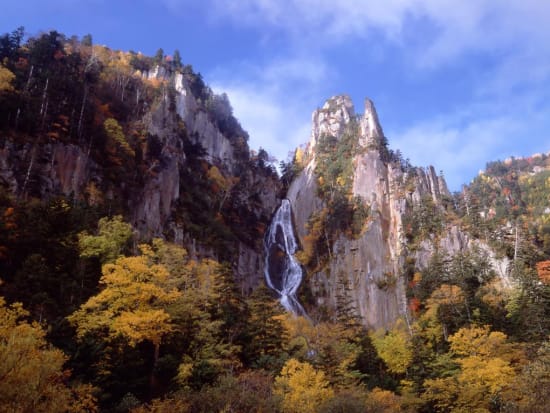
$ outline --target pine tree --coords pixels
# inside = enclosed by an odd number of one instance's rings
[[[348,279],[343,273],[338,278],[338,284],[336,296],[336,321],[340,324],[344,326],[344,328],[355,328],[361,324],[355,308]]]
[[[153,59],[154,64],[158,65],[162,65],[162,64],[164,61],[164,50],[161,48],[159,48],[156,53]]]
[[[175,69],[181,69],[183,66],[181,57],[180,53],[178,49],[177,49],[174,51],[172,63]]]
[[[283,346],[286,340],[286,333],[280,317],[282,313],[282,309],[278,302],[274,299],[270,290],[263,284],[256,289],[247,301],[249,315],[246,333],[248,339],[244,347],[244,357],[247,364],[252,366],[265,368],[269,370],[276,370],[280,366],[283,350]]]
[[[83,36],[81,41],[81,45],[87,47],[91,47],[93,43],[92,40],[92,36],[91,34],[87,34]]]

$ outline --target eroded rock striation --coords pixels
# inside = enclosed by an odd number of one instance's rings
[[[102,120],[98,122],[98,137],[86,137],[77,142],[52,141],[40,136],[34,137],[23,144],[17,141],[2,137],[0,148],[0,184],[18,197],[47,200],[58,195],[93,204],[100,201],[93,195],[98,193],[102,203],[114,206],[109,211],[122,211],[135,228],[141,239],[148,240],[154,237],[163,237],[186,247],[192,256],[218,256],[219,250],[226,250],[233,265],[236,278],[245,292],[257,286],[263,275],[263,233],[269,225],[270,218],[280,203],[279,194],[281,187],[277,175],[250,158],[246,133],[234,118],[227,98],[212,94],[203,83],[191,84],[198,75],[156,67],[149,71],[135,74],[133,82],[157,89],[157,96],[146,105],[146,110],[137,116],[132,113],[124,114],[126,124],[140,126],[142,142],[132,146],[138,149],[130,161],[116,169],[111,166],[103,149],[101,125]],[[232,225],[244,228],[241,233],[228,235],[221,232],[230,248],[212,247],[213,241],[203,239],[190,231],[189,226],[196,223],[193,216],[181,217],[183,198],[190,205],[195,201],[189,191],[195,184],[198,180],[206,187],[195,190],[202,194],[214,216],[231,231]],[[216,167],[217,177],[210,178],[209,171]]]
[[[313,298],[304,305],[325,308],[332,315],[344,301],[370,327],[389,327],[398,318],[407,316],[405,261],[413,256],[417,268],[426,267],[437,249],[453,254],[475,248],[484,252],[503,281],[507,282],[508,263],[495,255],[487,245],[454,227],[441,236],[421,241],[412,255],[405,237],[405,219],[414,207],[429,200],[437,208],[441,208],[449,194],[445,181],[432,167],[414,168],[389,150],[373,102],[366,98],[362,114],[357,114],[349,95],[334,96],[313,113],[311,136],[303,157],[302,169],[291,182],[286,193],[275,171],[260,154],[251,154],[246,142],[247,135],[233,115],[227,96],[214,94],[191,69],[173,70],[157,67],[130,75],[134,86],[120,96],[104,91],[84,105],[88,95],[84,93],[81,107],[74,105],[71,131],[25,134],[15,128],[13,134],[0,137],[0,186],[21,199],[37,198],[45,201],[60,196],[89,205],[103,205],[105,214],[123,213],[142,240],[163,237],[186,247],[192,257],[212,256],[231,263],[239,287],[245,295],[258,286],[264,274],[265,261],[263,240],[283,195],[289,200],[298,244],[303,248],[312,236],[312,220],[324,211],[326,219],[346,202],[360,202],[364,215],[354,229],[347,228],[325,229],[320,240],[324,251],[317,251],[317,265],[310,265],[304,281]],[[343,163],[333,185],[346,187],[342,194],[326,194],[333,191],[319,176],[318,166],[329,159]],[[327,138],[350,145],[343,159],[320,158],[320,148]],[[107,119],[115,122],[123,136],[110,137],[104,126]],[[86,133],[79,133],[84,110],[89,110]],[[134,107],[126,103],[130,92],[136,92]],[[142,99],[140,90],[150,92],[150,98]]]
[[[351,195],[358,198],[370,213],[359,236],[351,236],[341,233],[330,245],[327,259],[307,276],[307,287],[311,290],[316,306],[325,306],[331,313],[336,311],[342,294],[348,294],[347,300],[366,326],[374,328],[389,327],[400,317],[407,318],[406,280],[404,274],[405,260],[409,253],[404,234],[404,217],[428,196],[437,208],[442,208],[443,200],[450,195],[443,177],[437,175],[433,167],[419,168],[404,166],[402,161],[388,157],[387,144],[373,102],[366,98],[362,115],[356,115],[350,98],[346,95],[333,97],[313,113],[311,139],[305,151],[306,164],[290,185],[287,196],[291,203],[298,237],[303,246],[310,236],[310,219],[328,204],[319,194],[319,178],[316,174],[317,150],[322,135],[329,135],[339,140],[346,131],[354,131],[358,145],[351,161],[353,165]],[[416,254],[417,268],[426,267],[437,246],[451,254],[475,247],[487,250],[494,267],[505,272],[506,264],[501,262],[484,246],[470,239],[466,234],[456,228],[435,243],[426,241]]]

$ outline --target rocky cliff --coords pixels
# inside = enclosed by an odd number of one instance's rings
[[[252,153],[247,146],[248,136],[234,116],[228,98],[214,93],[190,67],[166,59],[160,62],[139,54],[119,52],[105,47],[64,43],[52,32],[28,49],[18,50],[23,60],[15,59],[9,65],[15,86],[0,93],[0,197],[11,198],[5,207],[38,200],[45,204],[58,198],[90,217],[84,229],[92,231],[98,217],[119,214],[134,226],[138,241],[161,237],[185,246],[193,257],[211,256],[232,264],[237,282],[244,294],[257,287],[264,274],[263,239],[284,187],[266,153]],[[301,245],[297,255],[307,272],[302,298],[306,307],[330,317],[347,307],[371,327],[389,326],[396,318],[407,315],[406,286],[410,279],[409,263],[414,260],[416,269],[426,268],[438,249],[454,254],[475,248],[484,251],[505,281],[509,265],[473,234],[467,235],[458,224],[443,231],[439,222],[414,222],[415,216],[437,216],[449,206],[449,195],[444,179],[437,175],[433,167],[415,168],[388,147],[373,103],[367,99],[359,116],[348,96],[335,96],[313,113],[311,139],[295,168],[286,195],[291,204],[296,233]],[[488,216],[504,203],[500,201],[492,207],[485,206],[482,212]]]
[[[246,140],[248,136],[234,117],[227,97],[215,95],[194,72],[157,67],[149,71],[135,72],[129,78],[124,102],[103,78],[95,81],[96,95],[84,94],[81,117],[90,119],[90,127],[80,136],[68,136],[63,139],[50,139],[41,129],[26,137],[15,129],[4,132],[0,143],[0,185],[20,199],[38,198],[45,201],[58,196],[69,197],[77,202],[103,206],[106,213],[121,213],[132,223],[141,239],[164,237],[188,248],[192,255],[212,256],[232,262],[236,276],[245,291],[257,285],[263,275],[263,258],[262,239],[272,214],[280,202],[278,196],[281,186],[274,170],[261,159],[251,156]],[[113,143],[103,126],[103,120],[113,117],[119,129],[119,141]],[[131,92],[135,92],[135,106],[129,103]],[[142,103],[143,96],[147,91],[152,97]],[[112,108],[121,107],[119,117]],[[128,142],[122,147],[121,140]]]
[[[362,230],[354,236],[341,230],[331,240],[327,235],[328,250],[323,264],[310,267],[306,282],[317,307],[325,307],[331,312],[336,312],[343,301],[348,303],[368,327],[390,327],[398,317],[407,316],[405,261],[410,252],[404,234],[404,217],[428,197],[436,209],[442,209],[444,199],[450,196],[444,179],[436,174],[433,167],[413,168],[388,149],[373,103],[366,98],[363,115],[355,115],[353,104],[348,96],[337,96],[328,100],[323,107],[313,112],[311,138],[305,154],[306,164],[290,185],[287,196],[292,206],[297,233],[302,245],[312,242],[312,219],[324,208],[333,211],[326,198],[320,195],[319,182],[325,178],[319,176],[317,165],[320,140],[323,136],[329,136],[341,141],[343,135],[351,130],[357,143],[351,161],[353,166],[352,181],[347,197],[358,199],[369,212]],[[493,265],[506,274],[506,263],[496,260],[486,245],[479,245],[456,227],[452,232],[442,237],[436,246],[451,254],[470,249],[475,245],[484,248],[493,259]],[[433,242],[426,240],[415,254],[417,268],[426,267],[435,249]]]

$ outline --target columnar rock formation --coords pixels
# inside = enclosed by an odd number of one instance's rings
[[[140,110],[124,116],[125,127],[138,125],[140,130],[133,142],[135,156],[122,168],[127,176],[113,174],[113,164],[103,159],[106,139],[101,115],[89,133],[99,135],[60,140],[43,139],[39,136],[22,139],[3,138],[0,148],[0,185],[17,196],[47,199],[57,196],[71,197],[76,201],[94,204],[94,187],[107,205],[116,204],[143,239],[162,236],[187,247],[192,255],[215,255],[213,244],[229,232],[230,258],[238,284],[247,293],[258,285],[263,276],[265,263],[261,238],[269,226],[269,220],[281,202],[282,185],[275,174],[250,160],[245,133],[232,115],[230,107],[223,97],[216,96],[190,73],[171,72],[157,68],[133,78],[137,82],[150,82],[156,93]],[[346,196],[359,198],[368,211],[368,217],[360,233],[351,237],[343,232],[331,241],[327,260],[305,279],[317,305],[335,310],[339,296],[346,293],[354,310],[368,327],[389,327],[398,317],[407,315],[404,264],[408,253],[403,234],[403,218],[410,208],[429,197],[437,207],[448,194],[446,183],[432,168],[414,168],[392,159],[373,102],[366,98],[363,114],[357,115],[350,97],[344,95],[333,97],[313,113],[311,137],[304,156],[307,163],[290,185],[286,195],[292,206],[296,234],[302,246],[308,234],[307,224],[313,214],[326,206],[326,201],[318,196],[317,149],[320,141],[327,135],[339,140],[354,134],[358,150],[353,154],[350,182]],[[186,187],[186,179],[196,177],[207,194],[207,205],[213,206],[224,190],[232,204],[223,216],[222,205],[226,197],[215,206],[211,221],[224,227],[207,241],[199,239],[204,225],[191,235],[192,216],[180,217],[182,197],[193,198],[193,188]],[[475,247],[485,251],[502,279],[506,281],[507,262],[497,259],[492,251],[478,240],[472,240],[457,228],[452,228],[444,237],[420,243],[415,256],[417,267],[426,266],[436,246],[452,253]],[[206,176],[215,168],[222,180],[216,183]],[[239,235],[237,225],[248,226],[251,231]],[[193,171],[190,162],[198,158],[200,166]],[[220,112],[231,126],[219,121]],[[226,188],[220,189],[219,182],[225,183]]]
[[[400,316],[406,315],[405,283],[402,274],[404,262],[403,217],[408,199],[411,203],[429,193],[436,203],[440,202],[441,196],[447,194],[445,182],[431,168],[426,171],[418,169],[408,192],[406,182],[411,178],[398,165],[383,161],[381,151],[385,143],[382,129],[373,102],[367,98],[363,115],[359,119],[359,134],[357,138],[361,149],[353,160],[354,166],[352,194],[360,197],[363,203],[370,208],[370,214],[366,228],[356,240],[341,235],[331,247],[331,259],[327,267],[317,273],[309,275],[308,280],[318,305],[334,308],[342,285],[348,285],[353,305],[367,326],[374,327],[388,326]],[[321,135],[327,133],[339,139],[347,125],[356,118],[353,105],[348,96],[337,96],[328,100],[323,107],[314,112],[311,138],[308,148],[309,162],[290,186],[287,196],[293,207],[297,233],[302,242],[307,234],[306,226],[311,214],[323,207],[323,201],[317,197],[317,185],[314,171],[316,162],[315,149]]]

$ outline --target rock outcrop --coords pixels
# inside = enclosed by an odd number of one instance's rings
[[[19,194],[23,191],[29,191],[35,196],[43,199],[47,199],[53,196],[62,195],[69,197],[78,197],[84,194],[87,185],[91,182],[97,182],[101,180],[100,168],[81,147],[73,144],[56,143],[15,145],[8,140],[0,151],[0,185],[8,189],[14,194]],[[32,164],[28,163],[32,159]]]
[[[337,96],[328,100],[323,107],[314,112],[311,138],[308,148],[309,162],[291,184],[287,196],[292,204],[297,233],[302,243],[307,234],[307,223],[312,214],[322,208],[324,203],[317,195],[315,148],[322,134],[329,134],[339,139],[350,122],[358,120],[359,130],[357,137],[360,149],[353,159],[354,166],[352,194],[359,197],[370,210],[368,222],[359,237],[353,239],[341,234],[331,247],[329,263],[325,268],[307,276],[308,283],[318,305],[336,309],[337,297],[342,294],[342,286],[347,285],[355,311],[369,328],[388,327],[399,317],[407,314],[405,282],[402,276],[405,257],[403,234],[403,219],[408,203],[417,202],[425,195],[429,194],[437,205],[443,196],[448,194],[444,180],[436,175],[432,166],[426,170],[417,167],[414,174],[404,172],[399,164],[385,161],[381,153],[385,148],[384,137],[373,102],[366,98],[364,113],[361,117],[357,117],[350,99],[346,96]]]
[[[227,171],[235,174],[237,161],[234,155],[234,146],[228,137],[223,134],[211,119],[209,114],[203,103],[199,102],[191,91],[188,83],[182,73],[170,73],[163,69],[157,67],[150,72],[146,72],[142,76],[149,80],[153,79],[162,80],[171,83],[176,93],[175,98],[175,105],[176,113],[185,124],[187,133],[193,143],[200,144],[205,151],[205,159],[214,164],[222,164]],[[149,124],[150,132],[159,136],[165,135],[167,130],[166,124],[169,101],[169,96],[165,94],[162,101],[161,122],[153,122]]]
[[[262,232],[268,227],[270,218],[280,203],[279,196],[281,185],[275,173],[270,174],[250,160],[246,133],[232,116],[229,102],[222,99],[221,106],[225,119],[233,122],[223,130],[217,117],[204,96],[196,96],[198,88],[189,83],[195,74],[168,71],[157,67],[134,80],[148,82],[158,90],[159,96],[146,105],[147,111],[138,119],[132,119],[133,114],[123,115],[144,128],[139,156],[140,170],[129,165],[127,170],[135,169],[125,177],[106,170],[108,161],[96,142],[104,138],[66,142],[34,138],[24,145],[3,137],[0,141],[0,185],[19,197],[35,197],[44,200],[57,196],[64,196],[93,204],[94,200],[90,193],[90,184],[96,188],[105,203],[116,202],[143,240],[155,237],[164,237],[187,247],[192,255],[216,255],[216,251],[189,233],[188,223],[178,215],[178,206],[186,184],[186,174],[205,175],[209,168],[216,167],[229,184],[224,205],[230,205],[242,221],[253,222],[256,234],[253,238],[235,236],[231,250],[236,252],[232,258],[235,275],[243,290],[247,292],[258,284],[263,274]],[[192,156],[200,158],[203,170],[190,170],[188,150],[197,151]],[[213,101],[217,98],[203,83],[201,92]],[[224,218],[219,210],[220,219],[231,223],[229,215]]]
[[[354,107],[350,98],[346,94],[341,96],[336,96],[330,99],[324,104],[322,108],[315,110],[312,115],[312,124],[313,124],[309,148],[315,147],[321,135],[326,134],[340,138],[345,129],[345,127],[355,116]]]
[[[424,240],[415,252],[414,257],[417,268],[422,269],[426,268],[429,264],[431,258],[434,254],[436,250],[444,253],[450,257],[462,253],[474,251],[478,254],[486,259],[490,267],[494,272],[499,282],[496,285],[506,289],[512,287],[514,283],[510,275],[510,271],[512,266],[512,262],[508,257],[497,255],[493,249],[485,242],[481,240],[473,238],[456,225],[451,225],[439,239]]]

